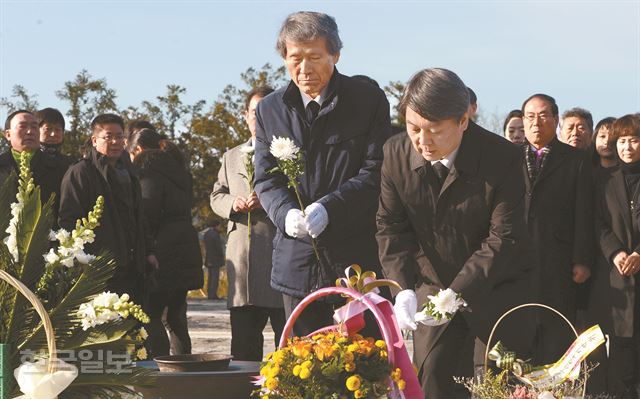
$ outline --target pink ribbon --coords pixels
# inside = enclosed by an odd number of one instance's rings
[[[389,301],[373,292],[368,292],[364,296],[375,305],[375,306],[382,314],[386,325],[391,334],[391,347],[387,350],[393,350],[394,356],[394,368],[400,368],[402,372],[402,378],[406,384],[405,389],[401,392],[395,384],[393,392],[389,392],[389,398],[396,399],[423,399],[424,395],[405,345],[402,335],[399,328],[393,311],[393,307]],[[364,327],[364,313],[368,308],[359,300],[352,300],[334,312],[334,320],[345,327],[349,335],[353,335]]]

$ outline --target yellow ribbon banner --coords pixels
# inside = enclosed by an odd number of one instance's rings
[[[569,378],[573,380],[579,376],[581,362],[595,349],[605,342],[605,338],[599,326],[594,325],[579,336],[561,358],[556,363],[544,366],[522,376],[517,376],[521,381],[539,390],[552,388],[561,384]]]

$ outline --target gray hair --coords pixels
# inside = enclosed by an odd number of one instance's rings
[[[562,115],[562,123],[564,123],[564,119],[570,117],[577,117],[585,120],[587,123],[591,132],[593,132],[593,119],[592,114],[587,110],[579,107],[575,107],[565,111]]]
[[[335,55],[342,49],[342,42],[338,33],[338,28],[334,18],[324,13],[312,12],[298,12],[289,15],[284,22],[279,33],[276,46],[276,49],[284,59],[286,56],[286,42],[305,42],[317,39],[322,37],[326,39],[326,44],[329,54]]]
[[[419,71],[413,76],[407,85],[398,106],[400,113],[404,115],[408,106],[422,117],[432,121],[439,121],[454,118],[458,120],[467,112],[470,102],[469,92],[464,82],[452,71],[441,68],[432,68]]]

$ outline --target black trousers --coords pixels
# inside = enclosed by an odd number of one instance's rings
[[[188,330],[186,313],[187,309],[187,291],[170,291],[166,292],[149,293],[146,307],[146,311],[150,319],[148,330],[147,349],[151,354],[150,358],[158,356],[170,355],[170,348],[174,348],[176,354],[191,354],[191,342]],[[162,319],[165,308],[167,309],[166,323],[171,331],[171,340],[176,342],[170,342],[168,334]]]
[[[419,369],[418,376],[426,399],[448,399],[469,398],[470,394],[464,387],[453,380],[453,376],[466,377],[473,377],[473,360],[475,337],[464,319],[461,315],[456,315],[439,338]]]
[[[283,308],[274,308],[249,305],[248,306],[234,307],[230,309],[230,318],[232,331],[231,354],[235,360],[252,361],[261,361],[263,357],[263,350],[264,338],[262,333],[267,321],[270,321],[275,337],[274,349],[278,345],[285,323],[285,317]]]

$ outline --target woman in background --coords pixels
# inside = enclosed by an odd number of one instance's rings
[[[168,355],[171,347],[179,354],[191,354],[191,342],[188,331],[186,313],[187,304],[186,299],[188,290],[201,288],[203,284],[202,260],[197,233],[191,222],[192,188],[192,177],[182,154],[176,146],[151,129],[143,129],[133,133],[128,139],[128,149],[134,165],[138,168],[147,233],[154,238],[159,267],[153,280],[147,281],[147,298],[146,309],[150,318],[148,348],[154,357]],[[165,307],[167,310],[167,323],[172,332],[172,339],[178,341],[170,343],[162,318]]]
[[[503,133],[505,138],[515,144],[519,145],[525,143],[524,126],[522,119],[522,111],[518,110],[512,110],[507,116],[504,122],[503,129]]]
[[[637,399],[636,385],[639,381],[640,363],[640,212],[640,117],[636,115],[627,115],[618,119],[613,123],[610,133],[610,141],[617,154],[619,161],[619,168],[607,174],[602,174],[600,184],[596,184],[596,230],[600,253],[593,276],[592,292],[590,296],[589,313],[609,338],[608,358],[604,357],[596,359],[602,363],[593,372],[592,393],[607,392],[612,398]]]

